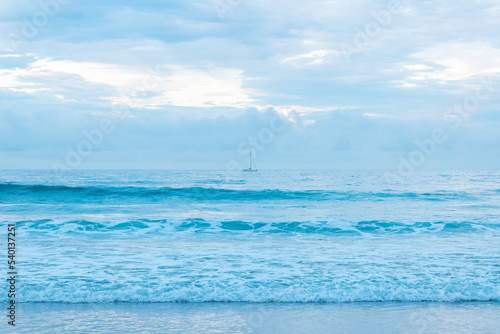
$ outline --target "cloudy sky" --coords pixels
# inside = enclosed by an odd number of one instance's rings
[[[415,169],[438,168],[499,168],[500,157],[500,0],[415,1],[259,0],[198,0],[188,1],[146,0],[140,1],[4,0],[0,5],[0,168],[225,168],[229,165],[246,167],[249,148],[253,149],[259,168],[382,168],[396,170],[403,164]]]

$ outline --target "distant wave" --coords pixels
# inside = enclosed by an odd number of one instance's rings
[[[465,192],[438,191],[434,192],[399,192],[390,190],[378,192],[335,191],[313,190],[303,190],[299,191],[271,189],[258,190],[192,187],[177,188],[171,187],[139,187],[129,186],[119,187],[89,186],[37,185],[28,185],[9,183],[0,183],[0,199],[6,201],[25,196],[41,198],[48,202],[52,198],[59,200],[72,201],[88,200],[94,198],[139,198],[143,199],[152,198],[181,198],[195,200],[228,200],[248,201],[269,200],[312,200],[316,201],[329,200],[347,201],[362,200],[380,201],[393,198],[404,200],[441,201],[454,200],[474,200],[473,196]]]
[[[155,220],[141,219],[119,222],[95,222],[84,220],[62,221],[58,222],[51,219],[31,220],[17,222],[17,226],[26,233],[31,231],[48,233],[52,231],[71,233],[104,232],[102,233],[140,231],[147,233],[176,233],[180,232],[209,233],[235,232],[264,234],[269,233],[322,234],[327,235],[347,235],[358,236],[366,234],[376,235],[391,234],[426,233],[461,233],[494,230],[500,229],[500,224],[483,224],[475,222],[418,222],[410,223],[378,221],[340,222],[314,222],[310,221],[302,222],[251,222],[230,220],[224,221],[210,221],[200,218],[181,220]]]

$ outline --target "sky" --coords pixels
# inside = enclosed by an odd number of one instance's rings
[[[400,174],[419,169],[498,169],[500,160],[500,0],[425,1],[249,0],[138,1],[4,0],[0,4],[0,168],[78,169],[83,168],[188,168],[237,170],[247,167],[250,149],[260,169],[302,168],[335,169],[388,169]]]

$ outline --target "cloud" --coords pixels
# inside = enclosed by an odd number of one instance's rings
[[[350,43],[389,6],[390,1],[285,0],[273,1],[241,1],[220,19],[211,1],[162,1],[158,0],[107,2],[91,0],[83,2],[67,2],[34,36],[24,41],[15,53],[7,36],[20,33],[41,8],[40,3],[31,1],[7,2],[0,4],[0,64],[0,153],[4,164],[30,166],[26,162],[29,156],[46,161],[62,155],[80,140],[84,129],[91,129],[104,117],[119,118],[115,107],[127,105],[132,117],[116,119],[117,129],[89,161],[89,165],[98,157],[112,167],[114,158],[120,159],[120,165],[134,164],[146,150],[151,158],[164,154],[180,168],[187,159],[195,164],[197,156],[211,161],[212,167],[234,155],[235,145],[262,127],[268,109],[289,122],[288,130],[267,147],[259,159],[268,154],[274,166],[287,166],[302,161],[327,167],[343,160],[346,165],[370,166],[372,160],[389,166],[408,150],[414,150],[413,140],[427,136],[434,127],[443,125],[442,114],[472,93],[478,84],[477,78],[486,75],[493,78],[493,85],[498,88],[500,49],[498,3],[492,0],[443,2],[417,1],[406,2],[405,9],[396,15],[348,62],[340,52],[341,43]],[[499,95],[495,92],[479,109],[443,149],[451,154],[435,158],[446,163],[453,152],[493,151],[500,142],[492,129],[498,125]],[[129,148],[134,151],[126,158]]]
[[[51,169],[54,162],[65,162],[68,152],[75,150],[80,142],[87,139],[85,134],[95,130],[102,119],[110,119],[115,129],[112,133],[105,135],[102,144],[95,146],[91,155],[85,156],[79,168],[184,168],[209,168],[224,169],[229,161],[236,159],[243,167],[249,157],[238,150],[242,142],[249,142],[250,137],[257,138],[262,129],[269,128],[270,120],[279,116],[285,126],[283,131],[274,133],[272,140],[255,148],[256,158],[261,168],[397,168],[399,158],[417,148],[414,142],[428,137],[436,127],[448,128],[444,121],[428,120],[415,121],[370,114],[360,110],[339,110],[311,112],[300,114],[292,110],[286,116],[271,108],[260,111],[252,108],[228,110],[225,115],[201,114],[194,119],[197,109],[172,107],[155,110],[134,110],[131,117],[124,118],[96,108],[91,115],[87,108],[81,110],[72,108],[70,112],[64,107],[54,110],[49,105],[41,105],[36,108],[21,99],[14,105],[1,104],[0,123],[0,156],[9,160],[3,160],[4,168],[15,162],[27,163],[35,157],[41,159],[37,166]],[[499,142],[500,136],[494,129],[499,123],[475,115],[457,131],[447,131],[451,139],[437,151],[434,159],[452,169],[456,160],[446,163],[440,157],[450,158],[454,151],[466,156],[475,153],[478,149],[488,152],[488,156],[476,158],[486,164],[490,164],[492,148],[487,150],[488,142]]]
[[[283,63],[289,64],[294,66],[298,66],[315,65],[320,64],[324,62],[326,56],[332,54],[337,55],[340,53],[335,50],[315,50],[305,54],[288,57],[282,60]]]
[[[54,60],[45,58],[36,60],[29,64],[26,68],[0,69],[0,74],[3,78],[0,88],[9,89],[13,91],[31,93],[42,91],[48,91],[56,93],[67,88],[67,83],[59,81],[62,77],[75,76],[90,84],[105,85],[113,89],[115,95],[101,97],[115,104],[127,104],[133,107],[142,108],[159,107],[163,105],[190,107],[236,106],[243,107],[250,105],[253,101],[250,91],[243,89],[244,76],[242,70],[227,68],[219,68],[199,69],[182,66],[160,65],[147,70],[106,63],[78,62],[67,60]],[[74,101],[81,100],[76,96],[72,96]]]
[[[476,41],[469,43],[442,43],[427,48],[410,56],[424,63],[409,64],[403,66],[408,70],[413,71],[413,75],[407,79],[415,81],[431,79],[442,81],[451,81],[462,80],[481,75],[485,75],[500,74],[500,48],[494,48],[488,43]]]

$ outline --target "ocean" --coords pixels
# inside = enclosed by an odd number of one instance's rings
[[[7,234],[7,224],[16,223],[16,247],[18,282],[16,303],[90,303],[96,305],[119,302],[130,303],[210,302],[271,303],[427,302],[488,302],[498,306],[500,298],[500,171],[419,171],[400,179],[388,178],[384,171],[266,170],[228,175],[223,171],[128,170],[88,170],[66,171],[38,170],[2,170],[0,174],[0,219],[3,235]],[[7,303],[7,285],[1,285],[0,302]]]

